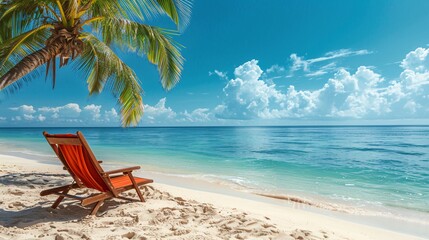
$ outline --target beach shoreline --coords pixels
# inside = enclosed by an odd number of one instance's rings
[[[271,230],[279,233],[271,234],[268,238],[281,237],[294,239],[291,235],[297,236],[304,235],[309,231],[307,235],[314,238],[319,237],[323,239],[325,235],[330,239],[379,239],[383,238],[394,239],[417,239],[425,237],[424,228],[409,228],[410,231],[402,231],[395,222],[383,224],[373,224],[378,220],[367,217],[361,218],[348,214],[337,213],[309,206],[304,203],[286,201],[277,199],[258,196],[252,194],[240,192],[220,186],[213,188],[201,183],[196,183],[192,180],[182,180],[178,185],[177,178],[170,179],[159,176],[148,176],[155,177],[154,187],[160,191],[185,199],[210,204],[216,208],[223,209],[229,209],[250,215],[256,219],[270,222],[265,224],[273,224],[277,227]],[[20,172],[35,172],[43,175],[56,174],[65,174],[60,165],[44,163],[33,159],[0,154],[2,169],[1,175]],[[2,201],[2,212],[12,212],[18,209],[9,208],[6,200],[17,196],[7,194],[13,186],[5,186],[2,181],[0,185],[5,197]],[[14,234],[8,226],[7,220],[1,218],[3,230],[7,233]],[[135,174],[147,177],[143,171]],[[192,234],[188,233],[182,236],[186,239]],[[34,201],[41,197],[36,196],[32,197]],[[44,204],[44,208],[49,206],[49,202]],[[18,219],[10,219],[9,221],[21,221]],[[55,197],[48,197],[52,202]],[[88,211],[81,208],[82,213]],[[151,205],[149,199],[147,205]],[[35,231],[33,228],[27,231]],[[59,209],[58,215],[62,213]],[[20,234],[14,236],[19,238]],[[102,217],[94,221],[99,221]]]

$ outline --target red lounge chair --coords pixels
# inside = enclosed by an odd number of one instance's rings
[[[106,199],[115,198],[113,197],[127,199],[118,195],[121,193],[131,189],[135,189],[141,201],[145,201],[138,187],[145,184],[152,183],[153,180],[133,176],[131,171],[140,169],[140,166],[126,168],[110,171],[104,171],[99,164],[102,161],[97,161],[82,133],[79,131],[75,134],[50,134],[43,132],[44,136],[58,157],[64,165],[64,167],[74,179],[74,183],[64,186],[42,191],[39,195],[44,196],[54,194],[59,196],[52,206],[55,209],[65,197],[73,198],[81,201],[81,206],[87,206],[91,204],[96,203],[90,214],[95,215]],[[68,194],[70,190],[76,188],[89,188],[97,190],[100,192],[86,197],[82,197]]]

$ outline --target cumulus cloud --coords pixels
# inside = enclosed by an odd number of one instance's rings
[[[282,91],[274,84],[261,79],[262,72],[257,60],[251,60],[236,68],[234,72],[236,78],[229,81],[223,90],[224,94],[223,103],[218,105],[214,110],[216,117],[227,119],[280,119],[284,118],[331,119],[345,118],[360,119],[379,119],[404,117],[405,113],[411,118],[429,117],[429,49],[419,48],[414,51],[410,52],[401,63],[403,70],[398,80],[388,82],[379,74],[369,67],[361,66],[353,73],[343,68],[338,69],[336,73],[321,88],[314,90],[298,90],[292,85],[288,87],[286,91]],[[303,63],[297,57],[297,61],[304,69],[313,62],[322,61],[326,59],[351,55],[369,54],[365,51],[359,52],[342,51],[328,54],[323,58]],[[333,67],[328,64],[326,68]]]
[[[36,111],[33,106],[29,105],[20,105],[22,106],[9,108],[10,110],[18,112],[23,115],[19,116],[15,116],[12,120],[16,121],[20,121],[23,117],[24,120],[30,121],[36,118],[33,115]]]
[[[114,108],[110,108],[112,109],[104,112],[104,117],[105,121],[109,122],[113,122],[118,121],[119,118],[118,115],[117,111]]]
[[[40,113],[37,117],[37,119],[41,122],[42,122],[46,120],[46,117],[41,114]]]
[[[23,113],[24,114],[32,114],[36,112],[33,106],[29,105],[22,105],[18,107],[16,107],[8,108],[13,111],[18,111]]]
[[[236,78],[229,81],[223,89],[226,99],[225,103],[216,107],[215,111],[216,115],[221,118],[240,119],[249,119],[257,117],[259,113],[275,104],[281,103],[284,96],[276,89],[274,84],[270,85],[259,79],[263,71],[261,69],[258,65],[258,60],[251,60],[236,68],[234,74]]]
[[[118,114],[114,108],[102,112],[102,106],[93,104],[87,105],[82,108],[76,103],[69,103],[62,106],[46,106],[37,108],[30,105],[23,105],[18,107],[8,108],[12,111],[21,113],[21,115],[15,115],[10,119],[13,121],[40,122],[46,122],[49,124],[67,123],[80,123],[84,125],[95,125],[101,123],[119,123]]]
[[[421,72],[419,73],[427,72],[427,71],[429,64],[429,60],[428,56],[429,52],[429,47],[428,49],[422,48],[418,48],[414,51],[412,51],[406,55],[406,56],[401,62],[401,66],[402,68],[416,72]]]
[[[166,107],[166,98],[161,98],[157,104],[153,106],[145,104],[144,107],[145,115],[143,116],[151,121],[149,122],[153,122],[156,120],[161,121],[175,118],[177,114],[169,107]]]
[[[377,88],[379,84],[385,80],[381,76],[365,66],[360,66],[354,74],[352,74],[344,69],[340,69],[324,86],[324,87],[316,91],[316,108],[314,112],[316,116],[327,117],[344,117],[361,118],[372,114],[377,116],[390,111],[388,101],[383,95],[383,91]]]
[[[57,118],[70,119],[77,118],[81,115],[79,114],[83,111],[80,108],[79,104],[75,103],[69,103],[63,106],[53,107],[42,107],[37,109],[38,112],[46,114],[51,114],[51,117],[57,119]]]
[[[35,117],[33,115],[29,114],[23,114],[24,119],[29,121],[34,119]]]
[[[400,76],[399,80],[390,82],[392,83],[386,91],[391,97],[395,99],[394,103],[392,104],[392,108],[399,118],[403,113],[410,113],[414,116],[421,117],[428,117],[429,107],[429,49],[421,48],[417,48],[417,49],[408,53],[401,63],[401,67],[404,69]]]
[[[84,107],[83,115],[88,117],[95,121],[99,121],[99,120],[101,116],[100,111],[101,113],[101,105],[96,105],[92,104]]]

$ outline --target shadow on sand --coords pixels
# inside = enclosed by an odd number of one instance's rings
[[[46,188],[61,186],[71,183],[71,179],[68,175],[62,174],[30,173],[13,173],[0,176],[0,186],[5,185],[9,193],[16,196],[15,201],[8,204],[4,202],[0,201],[0,226],[7,227],[12,227],[25,228],[39,223],[52,222],[78,221],[88,216],[93,206],[83,207],[75,200],[65,200],[59,205],[57,209],[53,209],[50,207],[58,196],[40,197],[39,201],[29,203],[26,194],[35,194],[28,192],[40,191]],[[106,212],[119,206],[123,200],[112,199],[104,202],[97,216],[101,216]],[[77,194],[87,194],[89,190],[81,190],[77,189]]]
[[[27,208],[20,210],[11,210],[11,211],[0,208],[0,225],[4,227],[12,227],[25,228],[39,223],[54,222],[78,221],[88,216],[91,210],[92,206],[86,207],[81,206],[75,201],[66,202],[62,204],[56,209],[52,209],[49,205],[53,202],[40,202],[33,207]],[[113,200],[109,201],[106,201],[100,210],[100,213],[96,215],[100,217],[110,210],[117,208],[121,204]]]

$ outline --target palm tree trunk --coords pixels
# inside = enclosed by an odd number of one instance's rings
[[[44,64],[53,58],[54,58],[61,52],[62,48],[62,44],[58,42],[54,43],[43,48],[25,57],[17,64],[13,67],[4,75],[0,79],[0,90],[2,90],[6,87],[15,82],[40,66]]]

